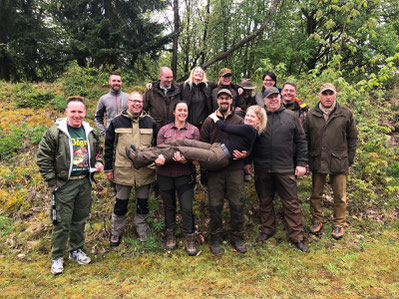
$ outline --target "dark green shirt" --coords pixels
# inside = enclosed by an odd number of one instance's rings
[[[86,137],[84,129],[82,125],[80,128],[74,128],[68,125],[68,131],[70,135],[72,140],[73,150],[73,163],[71,176],[77,176],[87,174],[89,171],[89,156]]]

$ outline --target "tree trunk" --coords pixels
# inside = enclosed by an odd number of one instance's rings
[[[172,62],[172,70],[175,77],[177,76],[177,63],[178,43],[178,34],[180,26],[179,11],[179,5],[178,0],[173,0],[174,21],[174,31],[176,34],[173,39],[173,43]]]

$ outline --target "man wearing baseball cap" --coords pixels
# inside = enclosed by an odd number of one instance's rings
[[[305,135],[297,115],[293,112],[285,108],[282,104],[279,90],[275,87],[270,87],[265,90],[263,94],[268,120],[266,129],[261,133],[255,143],[250,157],[254,164],[255,176],[255,187],[260,203],[261,232],[258,237],[258,242],[263,242],[273,236],[276,226],[276,219],[273,206],[273,202],[274,194],[277,192],[282,203],[287,232],[289,238],[296,248],[304,252],[309,252],[308,247],[304,244],[301,207],[297,195],[297,188],[296,177],[306,174],[307,154],[307,145]],[[252,166],[249,164],[244,167],[247,172],[252,172]]]
[[[311,233],[316,235],[320,233],[322,229],[324,218],[322,194],[328,173],[333,192],[334,202],[334,207],[332,237],[337,240],[341,239],[344,234],[344,226],[346,222],[346,208],[347,204],[346,195],[346,178],[353,163],[357,144],[357,129],[353,114],[349,108],[339,105],[337,99],[337,92],[334,85],[330,83],[326,83],[321,86],[319,93],[319,101],[314,109],[310,110],[304,122],[304,128],[308,142],[309,154],[309,168],[312,173],[312,194],[310,198],[312,210],[313,221]]]
[[[227,68],[222,68],[219,73],[219,79],[216,87],[212,91],[212,106],[215,111],[218,107],[217,99],[218,97],[218,92],[223,89],[227,89],[231,92],[232,96],[232,107],[238,110],[245,109],[245,102],[241,95],[242,91],[241,87],[239,85],[232,83],[232,71]]]
[[[222,215],[225,198],[228,201],[230,210],[230,232],[232,244],[235,250],[241,253],[246,253],[246,248],[243,239],[244,232],[243,221],[243,214],[245,202],[244,185],[244,173],[243,169],[244,165],[243,158],[231,161],[228,166],[222,169],[215,171],[208,171],[208,184],[210,224],[209,227],[211,238],[211,252],[217,256],[221,251],[223,236],[223,226]],[[217,94],[217,100],[218,108],[216,112],[217,117],[226,124],[233,125],[238,125],[243,123],[243,119],[234,113],[234,108],[232,107],[233,97],[231,90],[227,89],[220,89]],[[218,127],[212,119],[208,117],[204,122],[200,131],[201,141],[211,143],[222,142],[226,134]]]

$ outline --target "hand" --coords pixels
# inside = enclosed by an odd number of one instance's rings
[[[95,164],[96,172],[102,172],[104,169],[104,167],[102,163],[97,163]]]
[[[216,123],[219,119],[214,111],[213,113],[208,116],[210,118]]]
[[[113,181],[114,178],[113,171],[109,172],[106,172],[106,176],[108,180]]]
[[[242,108],[237,106],[236,108],[235,106],[235,112],[243,111],[242,110]]]
[[[349,166],[346,174],[348,176],[350,174],[352,167],[353,166]]]
[[[301,166],[297,166],[295,170],[295,175],[298,176],[303,176],[306,172],[306,167]]]
[[[147,83],[146,86],[146,90],[151,90],[152,88],[152,83]]]
[[[155,161],[154,161],[157,166],[161,166],[165,164],[166,159],[165,158],[161,153]]]
[[[233,150],[233,158],[234,156],[233,160],[236,160],[245,158],[247,154],[247,151],[243,151]]]
[[[174,161],[179,162],[183,164],[187,163],[188,162],[186,158],[178,151],[174,153],[174,157],[171,159]]]
[[[237,91],[239,96],[243,93],[244,89],[243,91],[243,88],[240,87],[240,89],[239,87]]]
[[[245,174],[251,174],[253,173],[253,169],[251,164],[246,164],[248,165],[244,165],[244,170]]]

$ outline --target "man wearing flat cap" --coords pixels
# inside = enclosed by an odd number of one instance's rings
[[[208,186],[210,222],[211,248],[211,252],[216,255],[220,253],[223,239],[223,226],[222,215],[225,198],[228,201],[230,210],[230,234],[232,244],[236,251],[242,253],[246,253],[246,248],[243,242],[243,212],[245,203],[244,184],[244,159],[238,159],[230,162],[228,166],[222,169],[215,171],[208,171]],[[217,94],[217,100],[218,108],[216,112],[217,117],[226,124],[233,125],[238,125],[243,123],[243,119],[236,114],[232,105],[233,100],[231,91],[228,89],[221,89]],[[200,133],[201,141],[210,143],[221,142],[224,138],[226,133],[219,129],[219,128],[212,119],[208,117],[204,122],[201,128]],[[237,158],[236,154],[233,151],[232,155]]]
[[[311,233],[316,235],[320,233],[322,229],[324,219],[322,195],[328,173],[333,192],[334,206],[332,237],[337,240],[341,239],[344,234],[344,226],[346,222],[346,208],[347,204],[346,195],[346,177],[354,161],[357,143],[357,129],[353,114],[349,108],[339,105],[337,99],[337,92],[334,85],[330,83],[326,83],[321,86],[319,93],[319,101],[314,109],[310,110],[304,122],[304,128],[308,142],[309,154],[309,168],[312,173],[312,187],[311,204],[313,220]]]
[[[304,252],[309,251],[303,240],[303,229],[301,207],[297,195],[297,189],[296,176],[301,176],[306,173],[307,157],[307,145],[305,135],[296,113],[286,109],[282,104],[279,90],[275,87],[270,87],[265,90],[263,94],[268,120],[266,129],[261,133],[255,142],[249,162],[253,161],[255,173],[255,187],[260,203],[260,217],[262,230],[258,238],[258,242],[263,242],[272,237],[275,231],[276,220],[273,204],[273,198],[276,191],[281,199],[287,229],[288,237],[296,248]],[[246,171],[251,172],[253,167],[249,164],[244,167]]]

